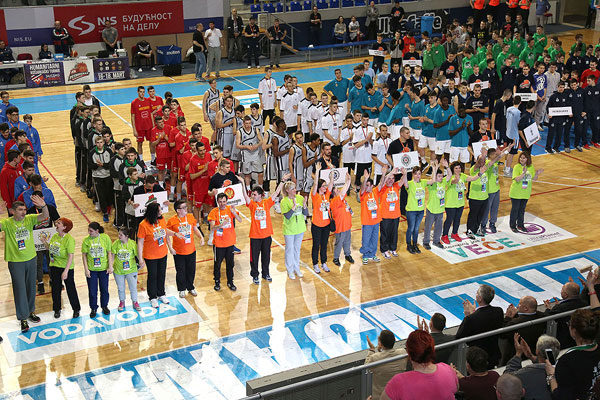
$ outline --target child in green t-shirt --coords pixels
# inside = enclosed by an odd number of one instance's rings
[[[132,303],[135,310],[140,311],[141,308],[138,302],[137,284],[138,268],[136,260],[137,250],[137,243],[133,240],[129,239],[129,228],[121,227],[118,233],[118,239],[112,243],[111,251],[114,256],[113,268],[115,281],[117,285],[119,298],[120,302],[118,307],[118,311],[123,311],[125,307],[125,299],[126,297],[125,288],[126,282],[129,289]]]

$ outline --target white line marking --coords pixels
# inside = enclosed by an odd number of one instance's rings
[[[549,182],[537,180],[536,182],[545,184],[561,186],[579,188],[585,189],[600,190],[600,188],[596,187],[583,186],[579,185],[562,184],[560,183]]]
[[[173,81],[175,81],[175,79],[169,76],[166,76]]]
[[[100,104],[104,107],[108,109],[115,115],[120,119],[126,124],[130,127],[132,128],[132,127],[131,123],[126,120],[109,106],[106,104],[96,96],[96,98],[98,98]]]
[[[225,72],[223,72],[223,75],[225,75],[245,85],[254,90],[256,90],[258,89],[240,80],[233,76],[232,76]]]
[[[299,260],[301,265],[309,271],[322,282],[331,289],[339,295],[342,299],[348,303],[350,309],[354,308],[362,314],[369,320],[382,329],[386,329],[376,319],[372,317],[359,306],[355,305],[349,298],[342,293],[319,274],[318,274],[307,264],[301,260]],[[283,245],[272,236],[272,241],[277,245],[283,250],[285,251],[285,246]],[[243,218],[249,222],[252,222],[247,216],[240,211],[236,209]]]

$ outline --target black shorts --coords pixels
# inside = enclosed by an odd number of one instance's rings
[[[518,146],[514,146],[510,149],[509,154],[518,154]],[[506,145],[509,146],[507,145],[515,144],[515,140],[514,140],[507,138],[506,139]]]
[[[348,168],[348,171],[349,173],[353,171],[355,167],[356,164],[354,163],[343,163],[343,167]]]

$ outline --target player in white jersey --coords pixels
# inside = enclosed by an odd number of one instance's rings
[[[363,112],[361,126],[355,129],[352,141],[353,146],[355,150],[355,159],[356,165],[355,184],[356,188],[360,188],[361,183],[361,179],[365,171],[368,171],[370,176],[372,161],[372,145],[375,134],[375,128],[371,125],[369,125],[369,114]]]
[[[313,95],[316,97],[312,88],[307,88],[306,97],[301,100],[299,104],[298,110],[298,114],[300,131],[304,134],[306,140],[313,133],[314,129],[314,123],[312,109],[315,108],[311,100]]]
[[[262,119],[266,122],[268,116],[270,125],[271,123],[272,125],[275,114],[275,104],[277,99],[276,95],[277,87],[275,79],[271,78],[272,72],[272,68],[268,66],[265,69],[265,75],[258,84],[258,91],[260,102],[260,107],[262,110]]]
[[[392,141],[389,137],[388,126],[382,123],[379,127],[379,137],[374,141],[373,146],[371,157],[373,161],[374,169],[374,177],[375,185],[378,185],[382,178],[383,172],[383,167],[387,166],[389,171],[392,168],[387,159],[386,155],[388,151],[389,145]]]
[[[301,132],[296,132],[294,135],[294,142],[291,147],[289,153],[289,170],[292,174],[291,179],[296,185],[296,190],[301,191],[303,187],[304,174],[303,155],[304,150],[305,152],[304,139],[304,134]]]
[[[243,119],[242,126],[237,130],[236,139],[237,148],[240,149],[241,157],[241,171],[244,176],[246,187],[250,187],[251,178],[253,173],[257,174],[258,185],[263,185],[263,167],[261,154],[263,139],[262,135],[256,128],[252,126],[252,118],[246,115]]]
[[[316,119],[315,126],[315,133],[320,135],[321,140],[323,140],[323,135],[322,128],[321,124],[323,115],[329,112],[329,96],[325,91],[321,95],[321,99],[317,106],[317,112],[315,118]]]
[[[215,129],[215,121],[217,110],[210,107],[213,103],[220,101],[219,100],[220,93],[216,86],[216,80],[212,78],[208,80],[209,87],[206,91],[203,96],[202,103],[203,114],[205,122],[210,122],[214,133]]]
[[[337,100],[332,100],[329,106],[329,110],[321,119],[321,125],[323,132],[323,141],[332,145],[332,154],[335,158],[339,158],[341,152],[340,137],[340,132],[343,121],[341,115],[337,111]]]
[[[348,169],[348,173],[351,174],[355,167],[355,151],[353,145],[353,137],[355,128],[353,122],[353,118],[351,114],[346,115],[344,120],[343,127],[340,132],[340,136],[339,140],[342,148],[342,162],[344,167]]]
[[[292,82],[292,76],[287,74],[284,77],[284,81],[282,85],[277,89],[276,96],[276,100],[279,107],[280,107],[281,101],[282,98],[285,93],[287,93],[287,84]]]
[[[285,121],[286,127],[286,132],[290,135],[296,132],[298,127],[298,114],[297,112],[300,99],[293,89],[292,82],[286,83],[287,89],[286,93],[282,95],[280,105],[280,117]]]
[[[313,175],[314,171],[314,165],[320,156],[320,138],[318,134],[314,133],[309,137],[308,143],[304,147],[303,155],[302,155],[304,170],[304,174],[303,187],[301,190],[301,195],[307,195],[310,191],[313,185],[314,181]]]
[[[232,96],[227,96],[224,100],[224,106],[216,113],[215,125],[217,130],[216,141],[223,149],[223,156],[226,158],[230,158],[232,153],[234,138],[235,110],[234,112],[233,104],[234,100]]]
[[[295,93],[298,94],[299,98],[303,98],[305,95],[304,96],[304,91],[302,87],[298,86],[298,81],[297,77],[293,76],[292,79],[293,88]]]

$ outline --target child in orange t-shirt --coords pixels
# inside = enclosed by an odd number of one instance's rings
[[[394,181],[395,174],[398,174],[398,168],[394,168],[391,172],[382,179],[383,185],[379,190],[381,213],[381,217],[380,228],[381,232],[380,241],[380,251],[387,260],[393,256],[398,256],[397,250],[398,232],[399,219],[401,214],[400,209],[400,184]]]
[[[339,258],[342,248],[344,249],[345,259],[353,265],[354,261],[351,255],[351,233],[353,212],[346,199],[346,194],[348,191],[351,181],[351,176],[347,173],[345,183],[343,187],[334,188],[332,196],[331,206],[332,216],[336,224],[334,251],[333,263],[337,266],[341,265]]]
[[[214,271],[213,271],[215,283],[214,290],[219,292],[220,288],[221,266],[223,259],[226,263],[227,286],[233,291],[237,289],[233,282],[234,252],[234,246],[236,242],[236,238],[235,227],[233,221],[235,218],[239,223],[242,219],[233,206],[227,206],[227,197],[224,192],[217,195],[217,207],[210,212],[208,218],[213,236],[214,258]]]
[[[379,193],[384,181],[382,178],[378,187],[375,186],[373,181],[369,176],[369,171],[365,170],[363,176],[363,180],[360,191],[361,216],[362,232],[362,243],[360,251],[362,255],[363,264],[367,264],[371,260],[378,263],[381,260],[376,256],[377,248],[377,244],[379,236],[379,227],[381,219],[381,211]],[[386,165],[382,167],[382,176],[386,174],[388,166]]]

